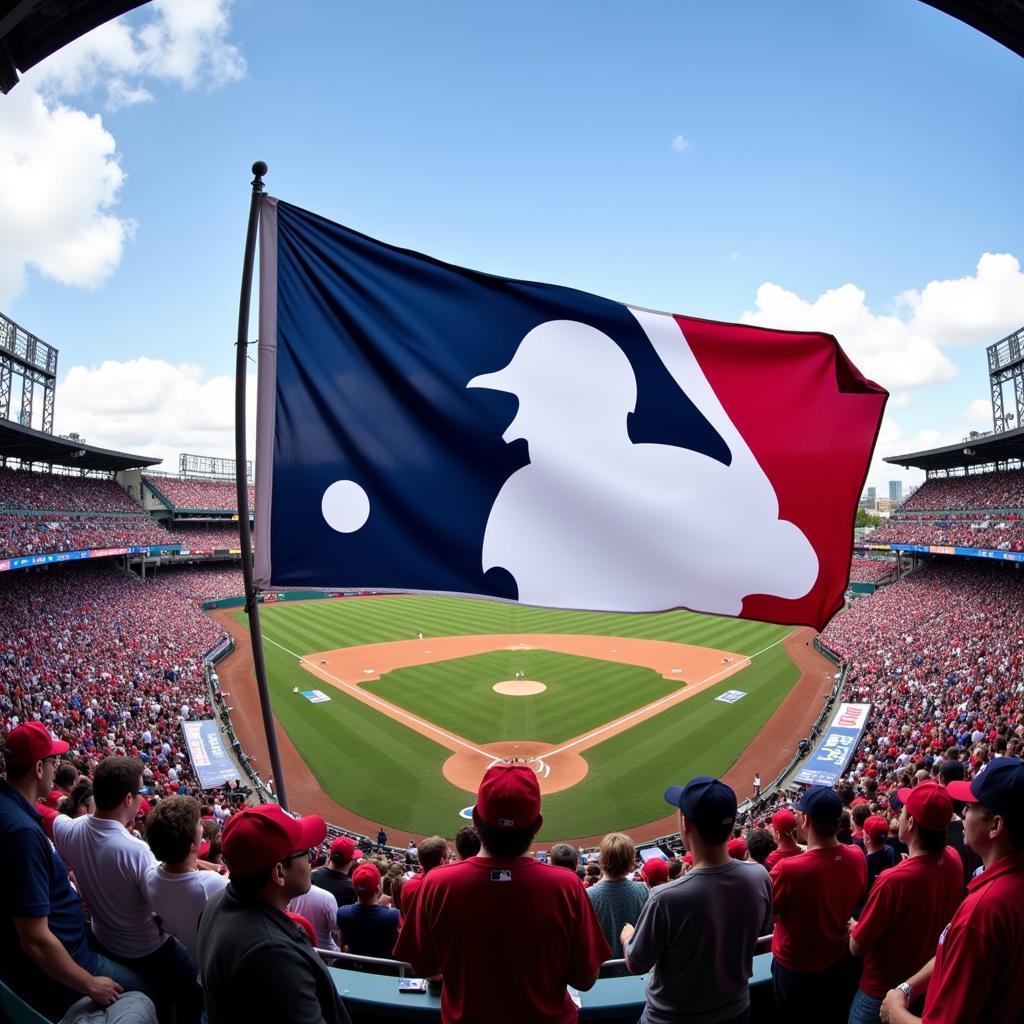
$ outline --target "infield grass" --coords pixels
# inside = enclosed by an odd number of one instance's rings
[[[472,802],[472,795],[448,783],[441,772],[449,750],[332,687],[326,688],[298,663],[297,656],[353,645],[444,635],[550,633],[625,636],[674,641],[755,656],[751,665],[716,685],[585,751],[590,773],[577,787],[545,797],[543,841],[584,836],[645,823],[666,815],[662,791],[697,774],[723,774],[747,746],[799,677],[781,643],[789,627],[676,612],[648,615],[561,612],[459,598],[398,596],[265,605],[261,609],[267,666],[275,714],[324,789],[337,802],[363,816],[411,833],[452,835],[462,822],[457,813]],[[543,651],[497,652],[396,670],[364,687],[476,743],[521,738],[561,743],[673,691],[679,684],[648,669]],[[547,693],[527,698],[501,698],[489,689],[495,681],[512,678],[518,668],[549,686]],[[315,706],[291,690],[324,689],[332,700]],[[747,694],[733,705],[713,698],[732,688]]]

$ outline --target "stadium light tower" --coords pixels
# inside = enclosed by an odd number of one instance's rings
[[[10,420],[13,377],[22,377],[21,405],[17,423],[32,428],[34,394],[38,385],[43,391],[42,431],[53,434],[53,426],[58,350],[30,333],[0,313],[0,419]]]
[[[994,431],[1010,430],[1015,419],[1019,425],[1024,414],[1024,326],[1015,332],[988,347],[987,352],[992,402]],[[1004,411],[1003,385],[1012,381],[1014,410]]]

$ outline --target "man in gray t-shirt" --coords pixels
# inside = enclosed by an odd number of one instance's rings
[[[772,887],[768,873],[759,863],[731,860],[726,845],[736,819],[737,803],[733,790],[720,780],[701,775],[682,787],[670,787],[664,798],[680,809],[680,834],[695,863],[688,875],[653,890],[634,929],[626,924],[621,936],[628,968],[635,974],[650,972],[642,1024],[675,1024],[698,1021],[702,1024],[745,1024],[749,1016],[749,980],[757,937],[769,933],[772,922]]]

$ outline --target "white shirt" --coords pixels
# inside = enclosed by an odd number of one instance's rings
[[[199,919],[210,897],[228,885],[228,877],[209,870],[180,873],[167,872],[161,865],[150,870],[147,876],[147,891],[151,904],[169,931],[185,945],[194,961],[198,964],[198,946],[197,942]]]
[[[119,822],[87,816],[74,819],[59,814],[53,821],[53,839],[59,853],[74,873],[80,892],[92,911],[92,927],[97,939],[115,955],[136,958],[151,954],[167,940],[156,919],[147,892],[146,877],[150,869],[156,866],[155,858],[145,842],[132,836]]]
[[[307,919],[313,927],[316,937],[316,947],[334,951],[340,951],[331,934],[339,932],[337,920],[338,906],[335,896],[331,892],[314,885],[306,894],[295,897],[289,902],[289,909]]]

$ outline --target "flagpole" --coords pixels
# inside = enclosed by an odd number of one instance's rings
[[[259,210],[264,193],[263,176],[269,171],[266,162],[258,161],[252,165],[253,180],[242,276],[236,346],[235,444],[237,503],[239,512],[241,556],[245,596],[245,609],[248,615],[255,674],[275,793],[279,804],[288,809],[285,781],[277,740],[265,665],[257,593],[253,578],[252,541],[250,528],[246,466],[246,392],[249,316]]]

